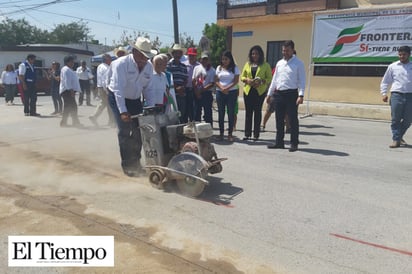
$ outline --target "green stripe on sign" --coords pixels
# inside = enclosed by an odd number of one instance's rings
[[[314,63],[390,63],[398,60],[399,59],[396,55],[392,57],[327,57],[313,58],[312,61]]]

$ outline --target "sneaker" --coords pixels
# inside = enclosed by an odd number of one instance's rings
[[[265,126],[262,125],[260,130],[261,132],[265,132]]]
[[[393,141],[391,145],[389,145],[389,148],[395,148],[400,147],[400,141]]]
[[[400,144],[400,145],[405,146],[407,146],[408,145],[404,139],[401,139]]]
[[[30,116],[30,113],[24,113],[25,116]]]
[[[244,139],[242,140],[246,141],[251,139],[251,137],[246,136],[242,138]]]
[[[234,137],[230,135],[228,137],[228,141],[230,142],[234,142]]]

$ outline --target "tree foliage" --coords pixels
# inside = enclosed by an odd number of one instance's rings
[[[89,34],[90,30],[86,23],[82,21],[78,22],[79,23],[74,22],[67,24],[60,24],[56,26],[50,34],[50,39],[51,43],[65,44],[70,43],[76,43],[82,41],[91,41],[92,37]]]
[[[76,43],[87,40],[92,41],[93,36],[89,36],[89,29],[86,23],[82,22],[77,23],[75,22],[68,24],[58,24],[50,33],[46,30],[42,30],[34,26],[30,25],[26,19],[22,19],[14,20],[8,18],[0,22],[0,46],[12,46],[24,44],[47,43],[56,43],[60,44],[71,43]]]
[[[0,22],[0,46],[11,46],[24,44],[43,43],[49,41],[49,37],[48,32],[32,26],[24,19],[13,20],[11,19],[6,19]]]
[[[212,65],[212,66],[217,67],[220,63],[220,57],[223,51],[227,49],[227,45],[226,40],[227,31],[226,28],[216,25],[218,24],[212,23],[211,25],[207,24],[206,23],[203,32],[203,34],[209,39],[210,43],[210,57]]]

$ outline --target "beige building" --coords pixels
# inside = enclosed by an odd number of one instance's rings
[[[298,57],[305,63],[308,72],[306,92],[306,99],[310,99],[313,108],[317,105],[323,106],[328,103],[339,111],[340,106],[358,104],[362,104],[361,108],[367,108],[372,106],[383,107],[379,90],[379,85],[386,66],[390,63],[389,59],[371,64],[348,63],[344,62],[322,64],[312,63],[312,39],[314,22],[317,14],[327,13],[336,14],[341,13],[393,8],[411,8],[411,1],[407,0],[269,0],[265,1],[259,0],[218,0],[217,24],[226,27],[228,31],[228,46],[232,51],[240,70],[247,60],[248,51],[255,44],[262,46],[267,60],[273,67],[281,57],[281,45],[284,40],[294,40]],[[376,117],[354,113],[346,116],[377,118],[388,118],[388,113]],[[340,115],[340,113],[331,112],[326,114]],[[404,44],[411,45],[411,41],[407,40]],[[373,107],[368,112],[374,112]],[[411,32],[412,25],[407,31]],[[393,60],[397,60],[395,55]]]

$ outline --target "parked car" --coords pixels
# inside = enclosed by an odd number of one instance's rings
[[[36,82],[36,90],[38,94],[41,93],[46,95],[50,95],[51,82],[48,78],[47,76],[49,68],[41,67],[35,67],[36,77],[37,81]],[[0,96],[4,97],[4,87],[1,82],[1,78],[0,80]],[[18,95],[18,92],[15,94]]]

